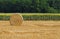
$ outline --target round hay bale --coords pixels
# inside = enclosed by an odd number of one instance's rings
[[[13,26],[20,26],[22,24],[23,20],[23,19],[22,15],[18,14],[14,14],[10,16],[10,24]]]

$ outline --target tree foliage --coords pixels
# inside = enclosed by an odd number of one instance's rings
[[[15,12],[28,13],[28,12],[31,13],[31,12],[36,13],[49,13],[47,12],[52,13],[56,13],[54,12],[59,13],[60,13],[60,7],[59,3],[60,5],[60,0],[0,0],[0,12]]]

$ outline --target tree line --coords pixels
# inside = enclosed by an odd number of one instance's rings
[[[60,13],[60,7],[59,3],[60,5],[60,0],[0,0],[0,12],[3,12],[8,13],[8,12],[12,13],[10,12],[15,13],[13,12],[20,13]]]

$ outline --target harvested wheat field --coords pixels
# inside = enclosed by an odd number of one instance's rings
[[[60,39],[60,21],[24,21],[21,26],[11,26],[9,22],[10,21],[0,21],[0,39]]]

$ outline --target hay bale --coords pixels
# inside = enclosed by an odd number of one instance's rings
[[[23,21],[23,17],[21,15],[17,14],[14,14],[10,16],[10,24],[13,26],[20,26],[21,25]]]

